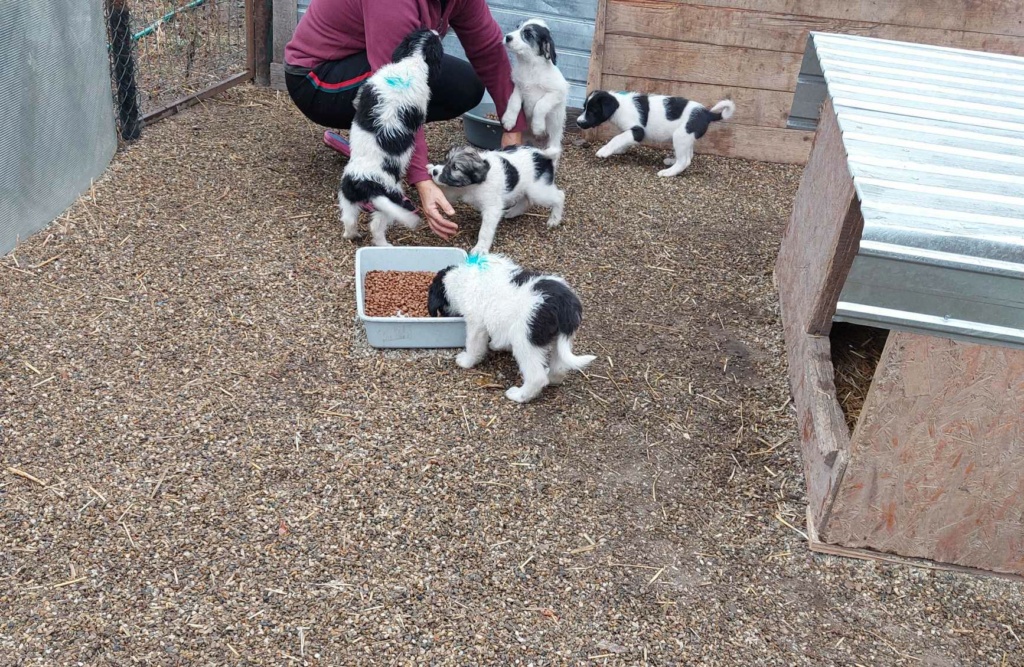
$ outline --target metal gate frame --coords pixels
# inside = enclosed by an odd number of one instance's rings
[[[182,97],[159,109],[143,115],[142,124],[146,126],[171,116],[208,98],[238,85],[252,81],[257,85],[270,86],[270,64],[272,48],[272,0],[245,0],[246,70],[196,92]]]

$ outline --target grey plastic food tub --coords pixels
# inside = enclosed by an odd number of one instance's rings
[[[364,282],[366,273],[370,271],[438,271],[451,265],[465,261],[467,254],[463,249],[446,247],[365,247],[357,250],[355,263],[357,311],[359,318],[363,323],[369,344],[376,348],[462,348],[465,343],[465,324],[463,318],[442,318],[372,317],[366,315],[364,305]]]
[[[491,102],[484,102],[462,116],[465,135],[468,142],[475,146],[488,150],[496,150],[500,148],[501,139],[503,131],[499,121],[487,118],[487,114],[495,114],[495,105]]]

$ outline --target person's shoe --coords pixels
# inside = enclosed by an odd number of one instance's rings
[[[350,157],[351,153],[350,145],[347,139],[338,133],[329,130],[324,132],[323,139],[325,145],[346,157]]]

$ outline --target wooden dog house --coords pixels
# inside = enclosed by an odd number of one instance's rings
[[[1024,58],[837,35],[812,34],[804,61],[794,111],[821,106],[816,136],[776,266],[794,401],[797,409],[809,499],[808,520],[813,549],[850,555],[893,554],[1010,575],[1024,575],[1024,156]],[[847,428],[836,394],[828,334],[835,320],[890,330],[856,428]]]

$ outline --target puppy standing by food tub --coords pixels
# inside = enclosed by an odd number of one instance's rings
[[[519,217],[532,205],[540,205],[551,209],[547,224],[549,228],[560,225],[564,211],[565,195],[554,183],[554,159],[559,153],[560,148],[539,149],[527,146],[514,146],[498,151],[480,151],[472,146],[451,148],[443,165],[428,164],[428,172],[449,197],[461,199],[482,213],[482,222],[476,246],[472,249],[472,254],[489,253],[500,220]]]
[[[463,316],[466,324],[466,348],[455,358],[458,366],[468,369],[482,361],[489,349],[512,351],[523,378],[523,384],[506,390],[506,398],[521,403],[529,402],[547,386],[561,384],[570,370],[582,370],[597,358],[592,355],[576,356],[572,350],[573,339],[582,322],[582,303],[565,280],[558,276],[526,270],[500,254],[469,255],[466,262],[446,268],[436,274],[428,294],[428,310],[431,316]]]

